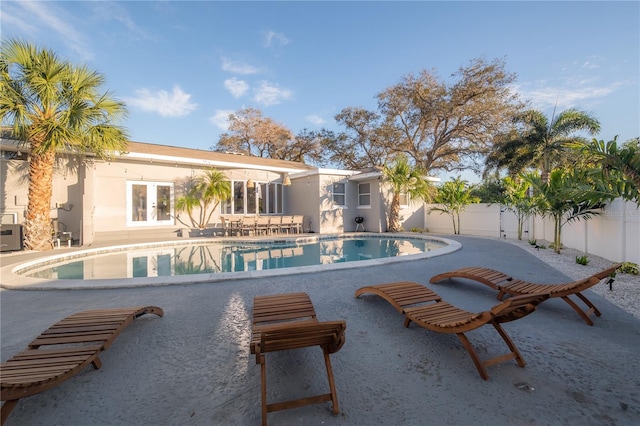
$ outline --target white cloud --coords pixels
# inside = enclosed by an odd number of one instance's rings
[[[254,90],[254,100],[262,105],[267,106],[279,104],[283,101],[292,97],[292,92],[289,90],[280,88],[279,85],[265,81],[261,81],[259,87]]]
[[[243,96],[249,89],[249,85],[243,80],[239,80],[235,78],[228,79],[224,81],[224,85],[227,90],[236,98]]]
[[[272,31],[268,31],[264,33],[265,37],[264,47],[270,47],[276,45],[280,47],[284,46],[290,43],[290,40],[283,34]]]
[[[20,22],[16,25],[23,28],[30,27],[36,27],[41,30],[54,32],[74,51],[84,58],[88,59],[94,56],[85,41],[85,37],[75,29],[75,27],[71,24],[75,19],[71,16],[66,15],[55,7],[51,2],[33,2],[23,1],[21,2],[3,2],[3,14],[4,16],[7,12],[14,22]],[[10,7],[15,5],[15,9]],[[3,16],[3,20],[7,19]]]
[[[556,106],[560,109],[566,109],[576,107],[583,109],[585,104],[594,103],[607,96],[625,83],[613,83],[607,86],[587,85],[579,85],[563,87],[545,86],[540,86],[533,88],[516,87],[515,89],[523,98],[531,101],[533,108],[538,109],[550,108]]]
[[[306,119],[308,121],[315,125],[317,125],[319,126],[327,122],[321,117],[317,115],[312,115],[314,114],[307,116]]]
[[[209,119],[210,122],[225,131],[228,130],[229,120],[229,115],[235,112],[232,110],[216,110],[215,114]]]
[[[252,66],[248,64],[236,61],[233,61],[227,58],[223,57],[222,60],[222,70],[233,73],[243,75],[256,74],[260,71],[259,68]]]
[[[126,102],[145,111],[157,113],[163,117],[178,117],[187,115],[197,108],[197,104],[190,102],[191,95],[184,92],[176,85],[170,94],[163,89],[152,93],[149,89],[143,88],[135,91],[137,97],[126,99]]]

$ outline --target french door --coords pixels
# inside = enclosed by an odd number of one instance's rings
[[[164,182],[130,181],[127,184],[127,226],[145,226],[172,225],[174,222],[173,218],[174,198],[173,184]]]

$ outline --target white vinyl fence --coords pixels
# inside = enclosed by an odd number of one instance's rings
[[[600,215],[588,220],[580,220],[562,226],[562,245],[571,248],[616,262],[626,261],[640,264],[640,208],[634,203],[618,199],[605,207]],[[517,239],[517,220],[514,214],[498,204],[471,204],[461,215],[461,235],[473,235],[512,239]],[[535,216],[526,221],[523,228],[523,241],[531,239],[553,241],[554,225],[552,219]],[[453,227],[451,217],[436,211],[429,213],[433,204],[425,206],[425,229],[432,233],[453,234]]]

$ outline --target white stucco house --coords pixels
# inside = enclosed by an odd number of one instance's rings
[[[125,243],[133,239],[162,240],[173,237],[185,228],[186,214],[175,211],[175,199],[180,196],[182,182],[212,167],[225,173],[232,185],[233,198],[219,206],[207,227],[214,236],[221,227],[220,216],[283,215],[304,215],[303,232],[336,233],[356,231],[355,217],[362,217],[365,231],[386,232],[386,213],[389,202],[389,193],[381,178],[380,170],[356,171],[317,168],[301,163],[210,151],[135,142],[129,142],[127,153],[116,155],[110,162],[87,156],[82,158],[74,154],[61,154],[55,171],[51,204],[51,216],[58,231],[63,233],[77,245],[90,245],[96,241]],[[0,218],[3,224],[22,224],[27,204],[28,177],[28,152],[13,139],[0,138],[0,163],[1,191]],[[421,202],[415,205],[405,202],[401,212],[404,229],[424,224],[424,207]]]

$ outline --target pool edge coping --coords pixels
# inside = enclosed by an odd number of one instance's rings
[[[388,237],[411,238],[422,240],[433,240],[448,243],[446,247],[430,252],[386,258],[373,259],[350,262],[253,271],[229,272],[162,277],[73,280],[51,280],[19,276],[16,271],[41,263],[45,260],[54,261],[83,257],[88,254],[95,255],[104,252],[123,251],[134,248],[197,244],[204,242],[212,242],[212,239],[196,239],[130,244],[88,249],[48,256],[0,268],[2,279],[0,289],[9,290],[72,290],[117,289],[166,286],[171,285],[189,285],[211,283],[226,281],[314,273],[388,264],[426,259],[452,253],[463,247],[461,243],[447,238],[411,233],[366,233],[320,234],[285,238],[253,238],[240,240],[224,238],[216,239],[215,242],[227,242],[258,243],[290,241],[311,241],[339,237],[351,239],[356,238],[373,238]],[[136,280],[135,283],[122,284],[122,280]]]

